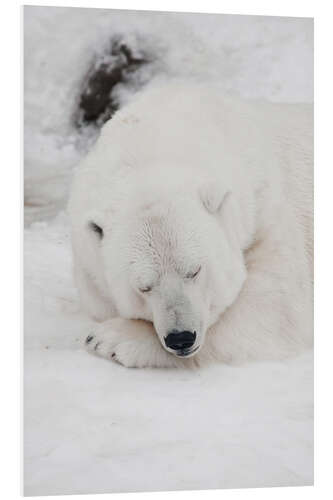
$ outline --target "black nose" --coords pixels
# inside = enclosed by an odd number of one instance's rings
[[[166,346],[171,349],[176,350],[180,350],[187,349],[193,346],[195,342],[196,338],[196,332],[185,331],[181,331],[173,330],[164,338]]]

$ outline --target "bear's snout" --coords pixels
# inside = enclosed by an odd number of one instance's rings
[[[184,352],[186,355],[186,351],[190,349],[194,345],[196,338],[196,332],[184,331],[172,330],[164,339],[166,347],[173,350],[178,351]]]

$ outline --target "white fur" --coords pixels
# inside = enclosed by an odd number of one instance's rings
[[[71,220],[75,275],[83,306],[99,323],[87,347],[104,357],[113,357],[126,366],[164,366],[195,365],[214,359],[226,362],[285,357],[312,343],[312,106],[273,104],[254,101],[248,102],[222,96],[217,89],[200,85],[170,84],[160,88],[149,88],[114,116],[104,127],[96,145],[77,170],[73,184],[69,206]],[[195,355],[189,359],[178,358],[165,347],[164,336],[173,329],[197,331]],[[104,229],[102,241],[89,225],[92,221]],[[148,293],[139,290],[149,286],[153,288]],[[189,277],[201,267],[194,280]]]

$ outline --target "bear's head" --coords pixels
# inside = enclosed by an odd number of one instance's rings
[[[251,231],[232,192],[220,188],[212,183],[208,183],[190,193],[181,191],[163,193],[153,196],[147,193],[134,194],[130,203],[126,203],[111,216],[101,215],[98,220],[90,221],[89,226],[97,253],[97,259],[102,267],[109,294],[119,316],[130,319],[142,319],[152,322],[162,346],[171,353],[180,357],[189,357],[198,352],[203,345],[207,331],[236,299],[246,278],[246,270],[243,253],[248,244]]]

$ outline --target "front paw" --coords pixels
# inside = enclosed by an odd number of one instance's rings
[[[124,366],[141,368],[146,367],[175,367],[183,364],[181,361],[163,349],[151,324],[141,321],[136,321],[122,320],[117,318],[96,326],[95,330],[86,338],[85,344],[88,351],[94,354],[119,363]]]
[[[106,336],[99,333],[93,333],[88,335],[85,341],[85,345],[88,351],[96,355],[109,359],[116,359],[116,354],[117,340],[112,338],[110,334]]]
[[[142,358],[141,351],[143,347],[141,341],[129,340],[123,340],[112,338],[110,334],[106,338],[100,335],[92,334],[86,338],[85,344],[88,350],[94,354],[116,362],[126,367],[140,367],[147,366]]]
[[[149,365],[151,355],[153,355],[156,348],[155,343],[159,350],[162,349],[153,328],[151,324],[141,321],[128,320],[120,318],[115,318],[101,324],[97,325],[93,332],[86,338],[85,344],[88,351],[94,354],[107,359],[115,361],[127,367],[141,367]]]

